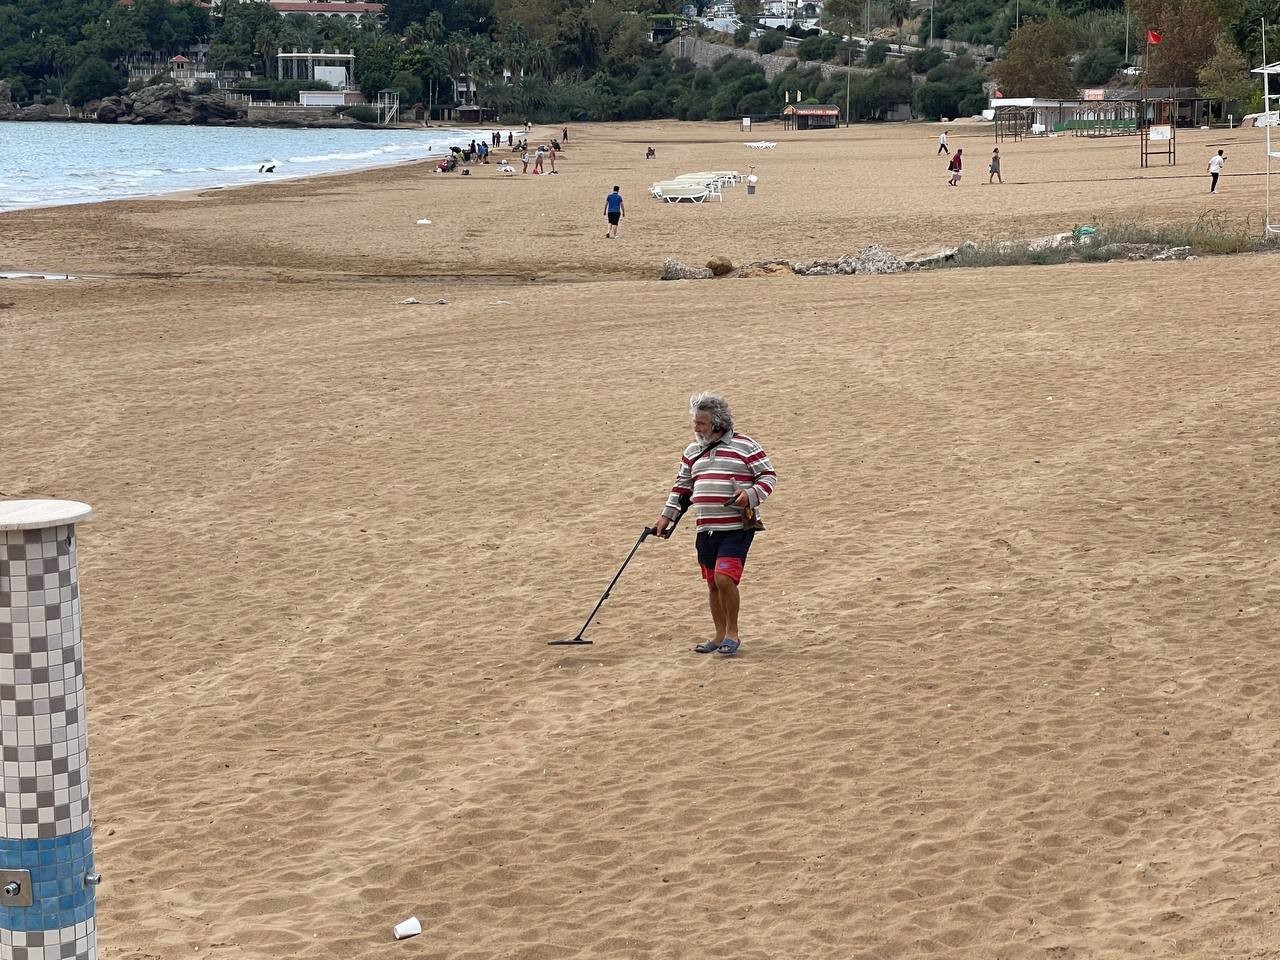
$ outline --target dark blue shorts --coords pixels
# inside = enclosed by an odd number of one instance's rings
[[[755,534],[755,530],[730,530],[726,531],[700,531],[696,537],[696,548],[698,561],[704,580],[710,583],[717,574],[725,574],[736,584],[740,582],[747,555]]]

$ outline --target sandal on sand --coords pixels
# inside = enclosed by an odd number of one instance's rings
[[[693,648],[694,652],[701,654],[708,654],[718,651],[722,645],[721,641],[708,641],[697,645]]]
[[[725,656],[730,656],[736,653],[740,645],[741,640],[726,637],[722,643],[718,645],[718,652]]]

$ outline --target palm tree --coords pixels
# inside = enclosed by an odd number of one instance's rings
[[[480,105],[480,92],[492,82],[494,73],[492,62],[494,55],[493,45],[486,35],[474,35],[471,40],[468,58],[468,75],[474,95],[475,104]]]
[[[427,16],[422,23],[424,34],[424,38],[428,41],[437,41],[446,34],[443,16],[439,10],[432,10]]]
[[[427,85],[429,93],[429,98],[427,110],[428,123],[431,119],[436,98],[439,80],[449,76],[450,70],[450,63],[449,52],[445,46],[435,42],[429,42],[423,45],[422,70],[422,76]]]
[[[546,78],[551,74],[554,61],[553,53],[546,44],[536,40],[528,44],[525,51],[525,57],[522,69],[526,69],[536,76]]]
[[[911,11],[910,0],[888,0],[887,9],[889,19],[894,23],[898,33],[898,43],[901,48],[902,36],[902,27],[905,21],[911,17]]]
[[[454,32],[449,35],[446,46],[450,66],[449,71],[454,84],[456,102],[460,100],[460,79],[469,72],[470,45],[470,35],[460,32]]]

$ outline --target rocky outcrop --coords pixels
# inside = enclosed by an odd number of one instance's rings
[[[122,111],[116,111],[115,121],[139,124],[159,123],[172,124],[205,124],[215,121],[235,120],[245,117],[245,111],[228,103],[223,94],[193,95],[174,84],[154,84],[142,88],[132,95],[121,100]]]
[[[131,94],[108,97],[99,102],[92,114],[99,122],[112,123],[198,125],[232,123],[245,120],[247,114],[244,108],[229,103],[224,94],[194,95],[172,83],[159,83],[146,86]],[[42,103],[19,109],[12,101],[8,82],[0,81],[0,120],[66,120],[61,104],[53,111]]]
[[[715,276],[710,269],[691,267],[667,257],[663,264],[661,279],[668,280],[705,279]]]
[[[772,260],[749,262],[736,267],[726,256],[715,256],[708,261],[705,269],[694,268],[669,258],[663,261],[662,280],[691,279],[765,277],[790,274],[804,276],[874,275],[943,267],[949,264],[956,266],[991,266],[991,257],[978,257],[980,250],[975,242],[967,240],[958,246],[927,249],[898,257],[881,245],[872,244],[857,254],[846,254],[834,260]],[[1064,250],[1064,254],[1074,263],[1086,258],[1081,254],[1088,247],[1089,259],[1169,261],[1195,259],[1190,246],[1169,247],[1156,243],[1116,242],[1092,249],[1096,239],[1095,232],[1078,229],[1031,240],[998,242],[994,248],[996,252],[1010,254],[1010,262],[1016,262],[1016,254],[1026,251]]]
[[[97,120],[104,123],[115,123],[122,117],[128,114],[129,109],[122,97],[112,96],[101,101],[96,112]]]
[[[897,257],[881,245],[874,244],[864,248],[858,255],[846,254],[834,261],[800,261],[793,264],[793,273],[807,276],[826,275],[883,274],[903,272],[910,267],[903,259]]]
[[[8,81],[0,80],[0,120],[16,119],[18,109],[12,101],[11,87]]]

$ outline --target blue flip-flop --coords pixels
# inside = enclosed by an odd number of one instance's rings
[[[694,652],[701,654],[708,654],[713,653],[720,649],[721,645],[721,641],[710,641],[698,644],[693,648]]]
[[[740,646],[741,640],[727,637],[719,644],[717,649],[720,654],[726,656],[730,656],[736,653]]]

